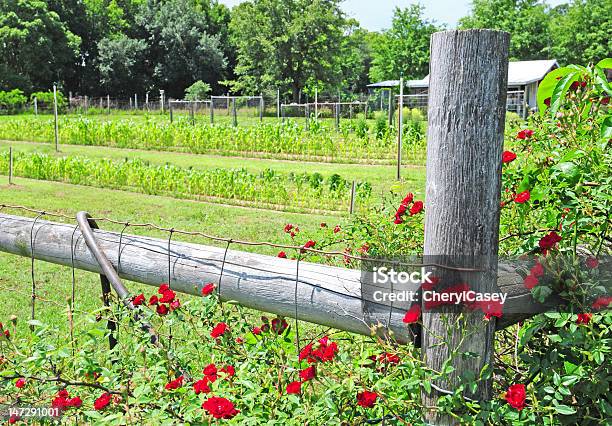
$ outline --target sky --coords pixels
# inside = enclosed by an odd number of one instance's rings
[[[371,31],[378,31],[390,27],[394,8],[396,7],[406,7],[411,4],[417,2],[412,0],[345,0],[343,3],[343,9],[349,16],[357,19],[363,27]],[[425,16],[429,19],[435,20],[439,24],[446,24],[450,28],[454,27],[457,23],[458,19],[468,14],[470,7],[471,0],[422,0],[418,2],[425,6]],[[231,7],[241,2],[243,0],[220,0],[218,1]],[[567,0],[547,0],[547,3],[552,6],[567,2]]]

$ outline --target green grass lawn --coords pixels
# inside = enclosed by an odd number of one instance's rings
[[[106,217],[138,223],[150,222],[162,226],[203,232],[214,235],[252,241],[265,241],[289,244],[289,237],[282,231],[286,223],[298,224],[304,234],[318,228],[322,221],[331,225],[342,224],[344,219],[332,216],[323,216],[267,211],[237,207],[233,207],[118,191],[17,178],[14,186],[0,185],[0,204],[21,205],[50,212],[60,212],[74,217],[79,210],[86,210],[96,217]],[[71,268],[35,261],[35,275],[39,296],[51,302],[40,301],[38,308],[38,317],[67,331],[68,325],[66,311],[67,302],[71,295],[72,279]],[[0,290],[11,295],[0,306],[0,322],[7,323],[10,315],[16,315],[22,327],[30,316],[30,290],[31,286],[30,259],[0,252]],[[85,311],[92,311],[102,307],[99,277],[94,274],[76,270],[76,308]],[[127,233],[167,238],[168,233],[142,228],[130,228]],[[279,250],[268,247],[237,246],[233,249],[276,255]],[[126,282],[129,292],[151,294],[154,288],[131,282]],[[203,238],[174,235],[173,240],[212,245],[211,241]],[[100,228],[120,231],[124,226],[100,222]],[[30,216],[36,215],[17,210],[3,209],[2,213]],[[185,300],[190,296],[180,295]],[[47,220],[59,221],[55,217]]]

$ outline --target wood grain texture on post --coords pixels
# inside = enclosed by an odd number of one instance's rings
[[[451,31],[434,33],[431,42],[428,125],[425,233],[424,255],[429,262],[433,257],[446,264],[451,263],[482,270],[464,275],[471,289],[480,292],[495,291],[497,277],[500,188],[507,82],[509,34],[501,31],[483,30]],[[458,353],[472,352],[479,356],[466,358],[459,356],[451,360],[455,371],[436,383],[437,387],[451,392],[455,390],[461,375],[471,371],[478,378],[483,366],[492,363],[495,320],[485,321],[482,314],[466,314],[460,327],[446,327],[445,319],[452,324],[461,314],[449,308],[448,313],[422,312],[425,331],[422,335],[422,352],[428,368],[440,371],[451,350],[460,346]],[[491,380],[481,380],[475,393],[468,396],[478,399],[490,399]],[[450,420],[427,411],[425,420],[434,424],[453,424]],[[423,396],[426,407],[434,405],[442,392],[434,390],[431,394]],[[449,344],[441,344],[439,336],[444,336]],[[474,332],[465,337],[466,329]]]

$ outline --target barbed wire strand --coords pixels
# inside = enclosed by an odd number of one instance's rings
[[[266,246],[271,248],[275,248],[291,250],[301,250],[325,256],[336,256],[359,261],[377,262],[401,266],[414,267],[435,267],[443,269],[461,272],[481,272],[485,269],[458,267],[429,262],[427,263],[411,263],[399,261],[352,255],[342,251],[326,251],[304,246],[275,243],[267,241],[257,241],[239,240],[231,238],[217,236],[198,231],[192,231],[175,228],[167,228],[149,222],[141,223],[136,223],[125,221],[121,221],[106,217],[92,217],[91,219],[97,221],[102,221],[118,225],[125,225],[129,222],[129,226],[134,227],[150,228],[162,232],[171,232],[178,234],[189,236],[198,236],[213,241],[229,243],[246,246]],[[27,211],[33,213],[42,213],[47,216],[62,218],[73,221],[74,217],[59,213],[51,213],[34,209],[28,207],[17,205],[1,204],[0,207]]]

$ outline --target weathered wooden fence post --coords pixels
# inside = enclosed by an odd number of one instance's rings
[[[425,234],[424,254],[427,262],[435,261],[479,270],[461,274],[472,290],[483,292],[494,291],[497,279],[500,188],[501,184],[501,159],[503,143],[507,80],[509,34],[501,31],[485,30],[451,31],[436,32],[431,39],[430,77],[429,92]],[[478,379],[484,366],[492,363],[495,320],[485,321],[482,313],[464,314],[462,325],[449,329],[444,319],[452,326],[461,313],[448,307],[444,312],[423,312],[422,354],[428,367],[440,372],[444,363],[449,357],[449,348],[457,348],[461,339],[465,338],[458,353],[475,353],[476,357],[456,356],[451,363],[455,370],[444,379],[435,382],[436,388],[429,394],[423,393],[424,406],[434,406],[438,398],[445,393],[439,390],[454,391],[463,373],[472,372]],[[476,392],[467,394],[472,398],[483,400],[491,398],[491,379],[478,380]],[[433,411],[427,411],[424,415],[427,422],[438,425],[453,424],[452,420]],[[443,270],[441,282],[453,272]],[[438,336],[444,336],[450,344],[442,344]],[[465,336],[465,329],[474,331]]]

